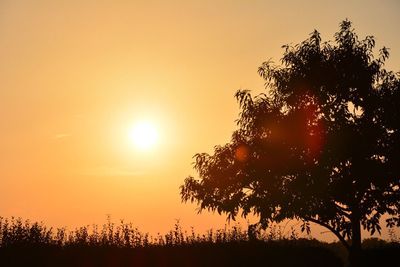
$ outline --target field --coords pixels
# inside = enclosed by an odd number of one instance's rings
[[[220,267],[229,266],[345,266],[347,256],[343,247],[338,243],[326,243],[313,239],[298,238],[293,230],[288,236],[283,235],[278,229],[250,234],[238,226],[221,230],[209,230],[206,234],[200,235],[193,231],[189,232],[183,231],[178,222],[173,229],[164,235],[151,236],[141,232],[131,224],[122,222],[115,224],[110,221],[100,227],[95,225],[82,227],[69,232],[64,228],[55,229],[46,227],[43,223],[33,223],[19,219],[0,219],[0,266],[152,266],[216,266]],[[366,239],[364,243],[364,266],[400,266],[396,261],[396,257],[400,252],[400,246],[398,242],[391,242],[375,239]]]

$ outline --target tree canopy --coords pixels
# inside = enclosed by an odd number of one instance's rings
[[[387,213],[386,223],[387,227],[400,226],[400,74],[384,69],[384,64],[389,55],[387,47],[374,52],[375,42],[373,35],[359,40],[350,21],[341,21],[339,30],[334,36],[334,41],[322,42],[319,32],[315,31],[310,34],[309,38],[297,45],[285,45],[280,66],[270,60],[263,63],[257,71],[265,81],[265,93],[253,97],[248,90],[240,90],[235,95],[241,109],[235,130],[229,143],[215,147],[213,154],[200,153],[195,155],[194,169],[198,172],[198,178],[188,176],[181,187],[181,200],[199,203],[199,210],[209,210],[226,214],[229,220],[239,215],[255,214],[264,228],[271,222],[279,222],[286,219],[297,219],[303,222],[303,230],[309,231],[309,222],[324,226],[334,233],[348,249],[358,249],[361,243],[361,226],[372,234],[381,230],[380,221],[382,215]]]

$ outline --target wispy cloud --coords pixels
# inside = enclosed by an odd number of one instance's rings
[[[66,138],[71,136],[71,134],[69,133],[60,133],[53,136],[54,139],[61,139]]]
[[[130,170],[119,168],[107,166],[97,166],[99,167],[90,168],[86,169],[81,172],[82,175],[92,176],[107,177],[126,177],[139,176],[144,174],[144,172],[139,170]]]

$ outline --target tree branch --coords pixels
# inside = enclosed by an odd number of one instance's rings
[[[339,213],[344,216],[348,219],[351,219],[349,211],[351,210],[347,208],[345,208],[335,202],[334,203],[335,207],[337,208]]]
[[[328,229],[334,234],[336,235],[336,236],[342,243],[346,248],[349,252],[350,250],[350,246],[342,235],[331,226],[329,224],[325,223],[313,218],[309,217],[305,217],[304,219],[309,221],[320,225]]]
[[[345,206],[347,205],[341,203],[337,201],[334,201],[333,199],[333,203],[339,208],[344,211],[349,212],[351,211],[350,208],[346,208]]]

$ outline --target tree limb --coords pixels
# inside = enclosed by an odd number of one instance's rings
[[[348,219],[351,219],[349,211],[350,211],[350,209],[345,208],[339,205],[335,202],[334,203],[335,207],[337,208],[339,213],[344,216]]]
[[[350,250],[350,246],[341,234],[337,231],[331,226],[329,224],[325,223],[313,218],[309,217],[305,217],[304,219],[309,221],[320,225],[328,229],[334,234],[336,235],[336,236],[342,243],[344,245],[349,252]]]

